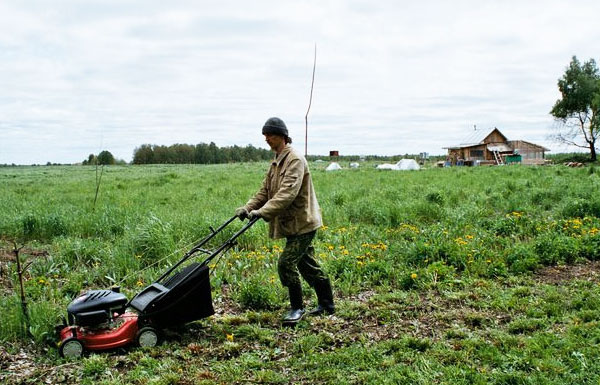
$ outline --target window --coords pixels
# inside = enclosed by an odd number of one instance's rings
[[[476,158],[483,159],[484,155],[484,151],[482,150],[471,150],[469,151],[471,159],[472,158]]]

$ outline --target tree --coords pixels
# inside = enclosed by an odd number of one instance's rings
[[[152,145],[148,144],[144,144],[134,150],[133,160],[133,164],[153,164],[153,156],[154,156],[153,152]]]
[[[589,149],[592,161],[596,161],[596,145],[600,132],[600,73],[593,58],[582,65],[574,55],[562,78],[558,80],[558,88],[563,98],[557,100],[551,111],[552,115],[558,120],[562,122],[565,130],[556,134],[556,140],[563,143]]]
[[[113,154],[108,151],[104,150],[98,154],[97,161],[98,159],[98,164],[105,165],[111,165],[115,164],[115,160]]]
[[[84,165],[92,165],[96,164],[96,156],[93,154],[89,154],[88,159],[84,160],[82,163]]]

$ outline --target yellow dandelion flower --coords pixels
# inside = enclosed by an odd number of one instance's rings
[[[226,334],[226,337],[227,341],[232,342],[233,342],[234,338],[234,335],[232,334]]]
[[[412,280],[413,278],[413,280],[417,278],[417,274],[416,273],[412,273],[410,276]]]

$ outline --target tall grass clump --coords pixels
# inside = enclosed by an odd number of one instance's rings
[[[140,259],[145,263],[153,263],[171,254],[175,249],[175,242],[173,238],[172,229],[170,224],[162,220],[154,214],[151,213],[146,219],[135,228],[131,240],[131,250],[134,256]]]
[[[253,310],[272,310],[278,308],[282,303],[278,288],[278,283],[274,279],[270,279],[264,274],[256,274],[246,278],[239,282],[235,296],[237,301],[243,308]]]

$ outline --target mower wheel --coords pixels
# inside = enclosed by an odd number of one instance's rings
[[[84,351],[84,347],[81,341],[73,337],[71,337],[64,340],[60,345],[59,349],[59,353],[62,357],[67,358],[78,358],[82,357]]]
[[[149,327],[142,327],[138,332],[136,336],[136,344],[141,347],[153,347],[157,345],[158,341],[158,333],[155,328]]]

